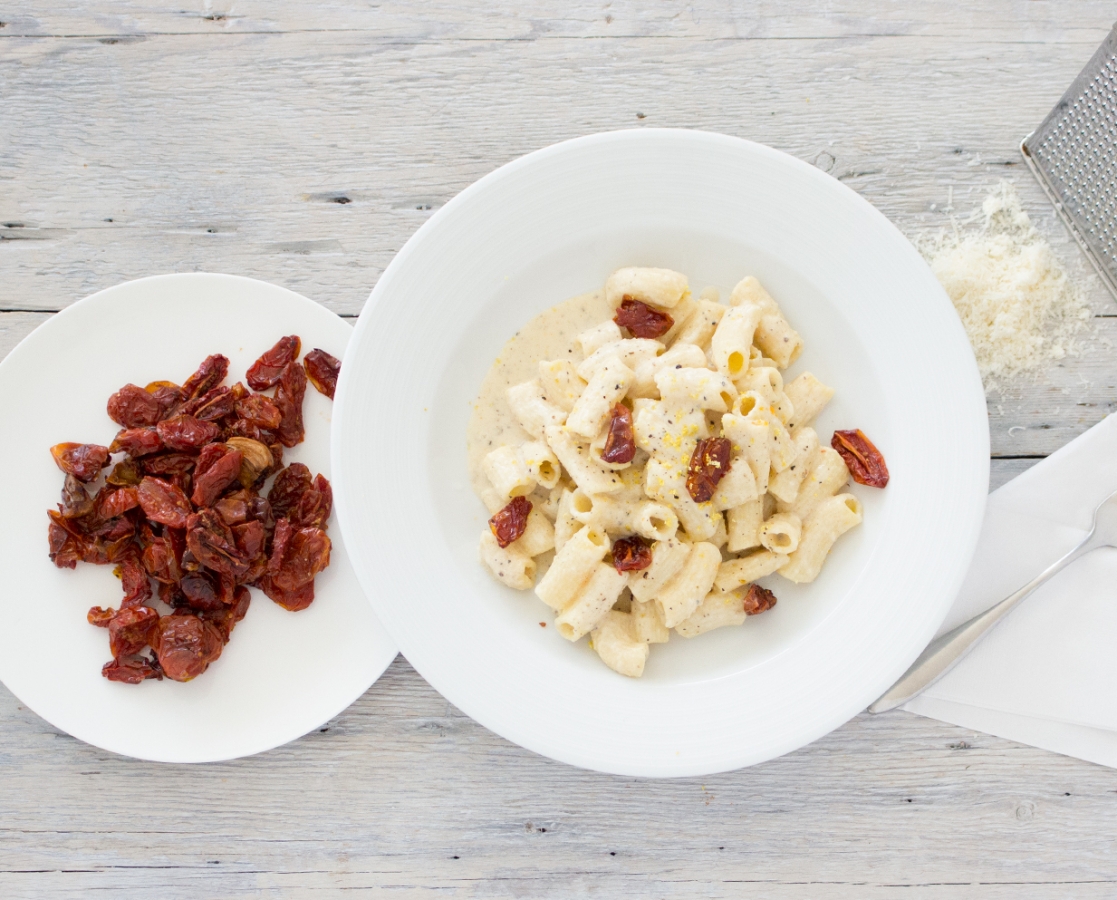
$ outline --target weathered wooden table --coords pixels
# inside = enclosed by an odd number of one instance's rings
[[[372,3],[361,0],[183,0],[177,5],[148,0],[0,0],[0,356],[58,309],[98,289],[157,272],[208,270],[250,275],[287,286],[353,317],[393,254],[434,208],[497,165],[551,142],[600,130],[647,126],[705,128],[762,141],[812,162],[863,194],[910,235],[943,225],[947,206],[964,215],[1003,176],[1015,181],[1036,221],[1074,272],[1088,271],[1018,156],[1017,143],[1045,115],[1103,39],[1115,10],[1102,2],[832,0],[826,4],[700,0],[686,5],[631,2]],[[120,759],[57,733],[0,687],[0,897],[325,897],[348,890],[396,896],[544,897],[1097,898],[1117,896],[1117,772],[902,713],[857,719],[806,749],[754,768],[703,779],[653,782],[581,772],[515,748],[458,713],[399,659],[361,701],[316,733],[264,755],[225,764],[173,767]],[[1117,305],[1089,279],[1099,336],[1086,350],[989,403],[996,487],[1113,411],[1117,376]],[[18,440],[19,422],[2,422],[3,440]],[[50,640],[43,646],[43,677],[50,677]]]

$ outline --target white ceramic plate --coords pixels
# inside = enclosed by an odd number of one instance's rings
[[[763,146],[719,135],[669,129],[598,134],[534,152],[481,179],[432,217],[400,252],[379,281],[357,325],[339,387],[332,448],[340,522],[349,542],[366,550],[353,564],[372,604],[412,665],[454,704],[496,733],[544,755],[585,767],[646,777],[705,774],[755,763],[805,745],[858,713],[902,673],[930,639],[954,598],[976,542],[988,486],[988,432],[984,398],[972,352],[947,296],[915,250],[882,215],[850,189],[803,162]],[[712,284],[726,291],[746,273],[760,277],[805,339],[805,352],[792,373],[808,368],[838,391],[817,427],[825,439],[834,427],[862,427],[885,453],[893,478],[886,491],[856,487],[865,507],[864,525],[842,539],[817,582],[796,588],[777,578],[780,604],[742,626],[654,647],[643,678],[631,681],[608,670],[583,642],[571,646],[550,626],[551,614],[533,595],[500,587],[478,563],[476,547],[488,516],[467,482],[465,435],[471,404],[486,371],[506,340],[538,312],[576,293],[598,288],[612,269],[626,265],[664,266],[687,273],[695,289]]]
[[[125,384],[167,379],[182,383],[208,354],[221,352],[230,358],[229,384],[242,379],[249,364],[283,334],[300,334],[305,352],[317,346],[341,358],[352,333],[351,326],[321,306],[293,292],[255,280],[216,274],[179,274],[142,279],[101,291],[69,307],[32,333],[0,363],[0,469],[5,480],[0,536],[0,623],[0,680],[25,704],[55,726],[93,745],[129,756],[159,761],[194,762],[228,759],[263,751],[302,736],[348,706],[380,676],[397,651],[363,596],[334,517],[329,531],[333,544],[330,566],[316,579],[316,600],[306,611],[288,613],[253,588],[251,607],[219,659],[201,676],[190,683],[148,681],[136,686],[108,682],[99,671],[110,657],[106,631],[85,622],[89,606],[119,607],[121,588],[110,567],[79,563],[75,570],[56,569],[47,557],[47,510],[56,504],[64,477],[54,464],[48,448],[61,441],[109,444],[118,428],[104,412],[108,396]],[[304,405],[306,441],[285,453],[285,462],[300,461],[329,478],[331,402],[309,385]]]

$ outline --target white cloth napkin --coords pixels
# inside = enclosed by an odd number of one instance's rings
[[[1023,602],[950,673],[903,708],[915,713],[1117,768],[1117,549],[1099,549],[1070,565]],[[939,633],[945,632],[1009,595],[1080,542],[1091,526],[1093,509],[1117,488],[1117,415],[1113,415],[990,495],[980,541],[963,587]]]

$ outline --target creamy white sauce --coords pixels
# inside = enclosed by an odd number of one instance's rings
[[[516,445],[532,439],[517,422],[508,405],[506,394],[508,387],[538,378],[540,360],[569,359],[577,364],[584,358],[575,340],[580,333],[613,317],[615,310],[607,303],[603,289],[573,297],[545,311],[530,321],[507,342],[486,376],[474,403],[467,431],[467,444],[470,479],[474,491],[482,498],[490,488],[482,467],[485,456],[492,450],[504,445]]]

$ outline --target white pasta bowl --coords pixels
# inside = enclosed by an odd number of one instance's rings
[[[331,451],[339,518],[359,578],[377,614],[414,668],[460,709],[505,738],[547,756],[591,769],[641,776],[695,776],[749,765],[786,753],[823,735],[862,710],[904,671],[930,639],[954,599],[976,543],[988,482],[988,430],[983,392],[971,349],[949,300],[911,244],[870,203],[817,169],[768,147],[716,134],[669,130],[641,130],[600,134],[553,146],[514,161],[477,182],[436,213],[403,248],[375,287],[352,337],[337,394]],[[815,426],[825,443],[834,428],[862,428],[885,454],[893,478],[885,490],[853,486],[864,507],[864,524],[840,539],[817,581],[797,586],[773,577],[778,606],[742,625],[654,646],[643,678],[630,680],[606,668],[584,641],[571,645],[551,626],[552,613],[532,594],[499,585],[478,560],[478,541],[489,514],[469,487],[465,437],[472,401],[501,346],[531,317],[575,294],[598,288],[611,271],[627,265],[661,266],[685,272],[695,290],[710,284],[726,291],[747,273],[759,277],[804,339],[805,350],[790,374],[809,369],[838,392]]]

